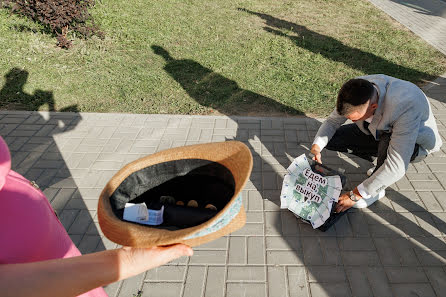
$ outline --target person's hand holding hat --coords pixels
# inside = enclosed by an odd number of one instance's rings
[[[128,278],[162,265],[182,256],[192,256],[193,252],[189,246],[182,244],[177,244],[165,247],[139,248],[124,247],[75,257],[27,263],[11,264],[0,264],[0,290],[3,297],[28,296],[42,297],[61,296],[77,296],[98,287]],[[22,284],[26,279],[26,287]]]
[[[190,256],[194,253],[188,245],[178,244],[163,247],[157,246],[149,248],[135,248],[125,247],[93,253],[86,255],[81,255],[70,238],[63,226],[57,218],[47,198],[34,184],[11,169],[11,156],[6,142],[0,137],[0,199],[2,203],[2,210],[0,236],[3,240],[0,246],[0,293],[2,297],[30,296],[37,297],[65,296],[100,297],[107,296],[105,291],[99,287],[136,275],[150,269],[157,267],[182,256]]]
[[[120,272],[124,278],[126,278],[165,264],[173,260],[183,256],[193,256],[193,250],[189,246],[182,244],[177,244],[163,247],[141,248],[124,247],[120,248],[122,257],[121,259],[123,264]]]

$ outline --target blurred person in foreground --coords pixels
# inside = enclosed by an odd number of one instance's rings
[[[191,248],[183,244],[178,244],[166,247],[142,248],[123,247],[118,249],[102,251],[86,255],[81,255],[54,212],[46,197],[38,188],[35,183],[31,182],[11,169],[11,159],[8,147],[4,140],[0,136],[0,291],[2,297],[35,296],[55,297],[68,296],[97,297],[107,297],[106,293],[101,287],[110,283],[125,279],[161,265],[182,256],[190,256],[194,253]]]

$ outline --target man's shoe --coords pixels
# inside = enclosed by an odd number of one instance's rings
[[[367,171],[367,176],[369,176],[370,177],[373,173],[376,167],[373,167],[368,170]]]
[[[384,197],[385,195],[385,190],[381,190],[376,196],[368,198],[369,199],[363,198],[361,199],[352,206],[355,208],[365,208],[369,206],[378,200]]]

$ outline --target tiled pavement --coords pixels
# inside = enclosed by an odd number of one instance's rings
[[[12,152],[14,169],[39,184],[60,216],[62,223],[83,254],[112,248],[116,245],[103,237],[97,222],[96,212],[98,195],[111,176],[125,164],[142,156],[172,147],[197,143],[235,139],[245,142],[251,148],[254,158],[254,166],[250,181],[242,193],[247,213],[247,223],[244,228],[230,235],[196,248],[194,257],[182,259],[127,280],[107,286],[106,290],[110,296],[132,297],[142,290],[141,296],[190,296],[194,297],[243,296],[425,296],[439,296],[446,293],[446,148],[421,162],[411,166],[405,177],[386,192],[388,196],[368,209],[351,211],[329,231],[322,233],[299,221],[288,211],[279,209],[279,194],[283,173],[293,157],[307,152],[320,121],[312,118],[268,118],[110,114],[11,112],[0,112],[0,133],[7,141]],[[349,181],[349,187],[354,186],[365,178],[365,172],[372,164],[353,157],[324,151],[323,158],[328,166],[345,168]],[[446,78],[441,78],[427,88],[442,136],[446,139]]]
[[[446,55],[446,1],[442,0],[368,0],[388,14],[397,21],[402,24]]]

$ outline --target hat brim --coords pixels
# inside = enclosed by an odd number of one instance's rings
[[[202,230],[211,228],[232,210],[235,203],[240,201],[241,192],[249,178],[253,166],[252,154],[246,145],[238,141],[228,141],[224,142],[200,144],[169,149],[145,157],[128,164],[115,174],[113,178],[107,183],[100,196],[98,206],[98,218],[101,229],[105,236],[112,241],[125,246],[142,247],[150,247],[182,243],[192,246],[199,245],[230,233],[244,226],[247,217],[241,202],[237,214],[228,222],[219,229],[206,233],[202,236],[198,236]],[[234,178],[234,194],[226,205],[214,217],[199,225],[172,231],[153,227],[145,226],[124,221],[117,217],[113,211],[110,198],[123,181],[133,173],[156,164],[185,159],[200,159],[218,163],[227,168]]]

